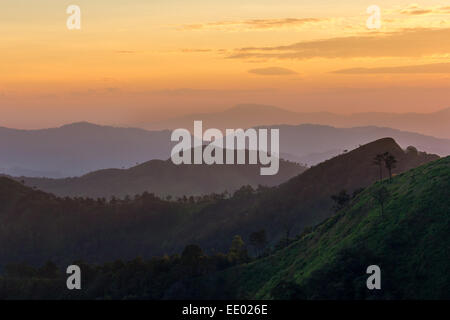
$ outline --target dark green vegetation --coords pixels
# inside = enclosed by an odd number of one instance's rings
[[[84,273],[84,289],[76,293],[65,291],[65,279],[53,264],[49,263],[38,269],[17,265],[7,267],[5,275],[0,281],[0,298],[98,298],[129,299],[150,298],[157,299],[172,298],[209,299],[232,298],[245,299],[252,298],[275,299],[450,299],[450,203],[449,199],[450,181],[450,156],[395,176],[390,183],[386,180],[374,184],[352,197],[336,214],[299,235],[286,246],[268,252],[258,259],[250,261],[241,237],[234,237],[227,254],[205,255],[198,246],[187,246],[181,255],[167,256],[146,261],[135,259],[126,263],[119,261],[99,266],[80,264]],[[373,264],[381,266],[382,291],[369,291],[366,287],[366,268]],[[387,196],[384,203],[384,215],[378,202],[374,198],[381,188],[386,189]]]
[[[186,279],[194,278],[224,270],[233,266],[248,262],[249,258],[244,243],[240,237],[235,236],[226,254],[219,253],[208,256],[204,254],[200,247],[193,245],[186,246],[181,255],[166,256],[145,261],[140,257],[127,262],[119,260],[101,265],[92,265],[78,261],[74,262],[82,269],[82,291],[69,291],[66,287],[66,276],[63,270],[59,269],[53,262],[48,262],[38,269],[22,264],[10,264],[6,266],[3,274],[0,278],[0,300],[9,299],[164,299],[172,290],[179,291]]]
[[[289,240],[290,235],[301,233],[306,227],[312,226],[333,215],[331,196],[344,189],[352,193],[373,183],[379,176],[379,169],[371,163],[376,154],[387,152],[395,156],[398,162],[392,173],[396,174],[438,158],[436,156],[419,153],[406,153],[391,139],[381,139],[318,165],[277,187],[254,189],[250,187],[243,187],[234,193],[232,197],[222,194],[214,194],[207,196],[174,199],[170,201],[162,200],[147,192],[132,198],[106,200],[79,198],[61,198],[24,186],[17,182],[6,178],[0,178],[0,242],[2,246],[0,252],[0,264],[25,262],[34,265],[41,265],[49,259],[61,266],[80,259],[90,263],[101,263],[118,259],[132,259],[139,256],[145,259],[159,255],[179,253],[188,243],[197,243],[208,253],[226,251],[232,238],[238,233],[248,243],[251,233],[265,229],[267,242],[273,246],[281,239]]]
[[[376,183],[361,193],[345,208],[313,229],[301,235],[298,241],[268,257],[230,269],[206,278],[191,280],[185,286],[191,290],[187,296],[225,298],[234,297],[294,299],[295,298],[328,299],[450,299],[450,293],[450,157],[448,157],[409,171],[393,178],[392,183]],[[382,290],[377,293],[366,289],[366,268],[372,264],[379,265],[382,271]],[[382,185],[388,190],[390,196],[386,201],[382,216],[380,205],[372,197]]]

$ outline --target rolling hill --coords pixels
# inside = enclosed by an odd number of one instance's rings
[[[271,243],[275,243],[288,232],[294,234],[316,224],[333,215],[331,196],[345,189],[351,194],[355,191],[368,186],[379,179],[379,169],[371,163],[376,154],[390,151],[398,160],[394,175],[437,159],[437,156],[411,152],[405,153],[391,138],[378,140],[313,167],[277,187],[254,189],[243,186],[229,198],[218,195],[205,196],[198,199],[182,199],[175,201],[165,201],[145,192],[132,199],[116,200],[108,202],[103,200],[62,198],[30,188],[8,178],[0,178],[0,243],[4,244],[0,253],[0,265],[12,262],[24,262],[39,264],[51,259],[57,263],[69,263],[77,258],[90,262],[101,262],[119,259],[131,259],[137,256],[146,257],[180,252],[186,244],[197,243],[209,252],[227,250],[230,240],[234,235],[239,234],[246,240],[253,231],[265,229]],[[388,177],[385,170],[383,176]]]
[[[299,234],[281,247],[266,250],[262,256],[256,259],[248,259],[244,244],[238,240],[232,242],[228,252],[207,255],[196,245],[187,245],[181,254],[153,258],[146,260],[138,257],[128,261],[118,260],[98,265],[77,261],[83,273],[83,290],[66,291],[66,273],[50,261],[37,268],[21,264],[10,264],[0,276],[0,299],[151,299],[155,300],[168,299],[203,300],[226,299],[240,300],[267,299],[297,300],[301,299],[322,300],[347,300],[450,299],[450,259],[450,204],[448,194],[450,187],[450,156],[397,175],[390,181],[376,182],[351,200],[343,209],[321,223]],[[374,265],[379,266],[381,274],[381,290],[367,290],[366,283],[368,277],[367,268]],[[383,187],[389,191],[382,211],[374,196]]]
[[[97,171],[75,178],[56,179],[40,178],[30,178],[22,177],[17,179],[28,185],[59,196],[81,197],[102,198],[133,196],[147,191],[163,197],[168,196],[178,197],[183,196],[196,196],[204,194],[228,192],[232,193],[244,185],[249,185],[255,187],[259,185],[268,186],[275,186],[305,171],[307,168],[292,162],[280,160],[279,172],[272,176],[260,176],[260,164],[252,165],[184,165],[174,165],[171,160],[152,160],[128,169],[109,169]]]
[[[372,196],[383,185],[379,181],[361,193],[345,208],[313,229],[298,236],[292,244],[270,256],[202,278],[191,279],[168,290],[165,298],[214,299],[331,299],[335,300],[378,299],[450,299],[450,233],[450,203],[449,199],[450,181],[450,156],[396,176],[391,183],[383,183],[391,193],[385,205],[385,212],[381,215],[380,206]],[[381,290],[369,291],[366,286],[366,268],[371,265],[378,265],[381,270]]]
[[[438,156],[420,153],[405,153],[392,138],[384,138],[362,146],[345,154],[340,155],[310,168],[303,173],[272,189],[260,193],[250,194],[242,200],[237,197],[230,199],[226,205],[219,203],[205,208],[199,213],[202,223],[202,228],[189,224],[185,225],[177,236],[185,238],[185,243],[193,242],[197,243],[206,249],[213,248],[225,250],[224,244],[237,233],[246,238],[253,231],[265,229],[272,241],[276,241],[287,232],[293,233],[300,232],[306,227],[314,225],[331,216],[333,203],[330,197],[345,189],[350,194],[370,185],[379,179],[378,168],[373,165],[373,158],[380,153],[388,152],[395,156],[398,162],[394,171],[394,175],[438,159]],[[383,177],[387,178],[387,171],[383,168]]]

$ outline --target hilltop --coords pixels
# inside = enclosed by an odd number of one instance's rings
[[[357,196],[347,207],[311,230],[302,234],[289,246],[268,257],[221,272],[208,277],[191,280],[172,288],[166,298],[179,298],[188,297],[192,299],[240,298],[261,299],[450,299],[450,259],[450,206],[448,190],[450,190],[450,156],[396,176],[391,183],[376,183]],[[370,265],[379,265],[382,273],[382,291],[369,291],[366,287],[366,268]],[[380,205],[374,200],[373,195],[382,184],[389,190],[390,196],[386,202],[384,214],[380,213]]]

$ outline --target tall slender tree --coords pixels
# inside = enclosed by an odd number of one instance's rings
[[[389,173],[389,179],[390,183],[392,179],[392,169],[396,167],[397,160],[396,159],[391,153],[387,152],[383,155],[385,166]]]
[[[384,162],[384,158],[383,154],[378,154],[374,157],[373,162],[373,164],[378,166],[379,168],[380,181],[382,181],[382,167]]]

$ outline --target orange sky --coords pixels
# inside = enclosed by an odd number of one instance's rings
[[[416,4],[405,1],[377,1],[382,13],[380,30],[369,30],[366,26],[368,3],[358,0],[347,1],[259,0],[238,1],[190,0],[117,0],[75,0],[71,2],[52,0],[29,1],[15,0],[2,5],[0,12],[0,112],[0,126],[23,128],[40,128],[83,120],[105,124],[132,125],[188,113],[222,110],[238,103],[264,103],[299,111],[329,111],[341,113],[376,111],[403,112],[429,112],[448,107],[450,81],[450,2],[428,1]],[[81,30],[68,30],[66,26],[66,9],[71,3],[81,7]]]

